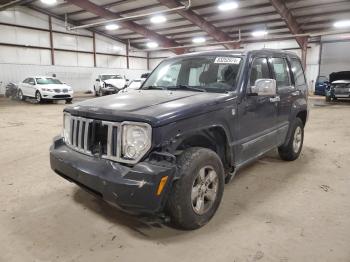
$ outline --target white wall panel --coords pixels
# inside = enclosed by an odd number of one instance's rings
[[[34,11],[25,7],[17,6],[17,7],[5,10],[0,12],[0,22],[20,25],[29,26],[47,29],[48,27],[48,16]]]
[[[142,58],[136,58],[130,57],[129,60],[129,64],[130,68],[139,69],[144,69],[146,68],[147,70],[147,60]]]
[[[69,66],[78,66],[78,54],[74,52],[73,52],[55,51],[55,63],[56,65]]]
[[[53,45],[55,48],[62,49],[66,49],[77,50],[77,41],[76,36],[57,33],[53,33]]]
[[[78,53],[78,66],[85,67],[92,67],[94,66],[94,62],[93,55],[90,54]]]
[[[118,54],[125,55],[126,53],[126,48],[125,44],[121,43],[105,37],[98,35],[96,35],[96,52],[101,53],[105,53]]]
[[[2,46],[1,48],[0,46],[0,63],[19,63],[17,52],[17,48],[13,47]]]

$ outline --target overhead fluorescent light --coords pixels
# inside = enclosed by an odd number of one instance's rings
[[[225,2],[222,2],[222,3],[218,5],[218,9],[221,11],[227,11],[235,9],[239,8],[238,7],[238,3],[233,1],[229,1]]]
[[[159,46],[158,43],[154,42],[148,42],[147,45],[148,48],[157,48]]]
[[[41,2],[48,5],[52,5],[57,3],[57,0],[41,0]]]
[[[105,26],[106,30],[116,30],[120,28],[119,25],[115,24],[109,24]]]
[[[251,33],[253,37],[261,37],[266,35],[269,33],[265,30],[256,30],[258,31],[254,31]]]
[[[192,42],[195,43],[202,43],[206,42],[206,39],[203,37],[196,37],[192,39]]]
[[[166,17],[162,15],[158,15],[151,17],[150,21],[155,24],[163,23],[167,21]]]
[[[334,27],[339,28],[349,27],[350,25],[350,20],[340,20],[342,21],[338,21],[334,23]]]

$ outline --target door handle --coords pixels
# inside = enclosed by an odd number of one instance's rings
[[[271,103],[279,102],[280,100],[280,96],[277,96],[269,99]]]

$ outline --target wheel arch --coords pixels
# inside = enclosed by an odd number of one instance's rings
[[[210,149],[217,153],[222,161],[225,169],[229,169],[231,167],[232,159],[232,155],[230,151],[229,142],[227,134],[224,128],[220,126],[214,126],[194,131],[181,136],[181,139],[178,139],[175,147],[175,151],[182,151],[188,148],[193,147],[201,147]]]

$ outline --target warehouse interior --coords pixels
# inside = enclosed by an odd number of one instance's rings
[[[0,0],[0,162],[1,166],[0,215],[0,261],[135,261],[141,259],[148,261],[191,261],[195,258],[204,261],[350,261],[350,206],[349,202],[350,170],[349,158],[350,152],[350,99],[327,99],[327,95],[316,95],[321,76],[327,79],[334,72],[350,71],[350,0],[194,0],[190,1],[162,0]],[[147,81],[142,75],[150,73],[166,59],[185,54],[223,50],[242,52],[261,49],[274,50],[295,54],[300,58],[306,78],[309,116],[305,129],[304,147],[298,160],[287,162],[280,160],[276,150],[272,150],[258,160],[239,170],[234,179],[226,185],[220,208],[210,222],[199,230],[185,231],[169,226],[166,219],[155,217],[141,217],[128,214],[91,195],[76,185],[60,178],[50,167],[49,149],[55,136],[62,134],[62,118],[64,108],[121,94],[112,94],[99,99],[97,87],[104,75],[118,75],[125,83],[125,88],[134,81]],[[25,79],[39,76],[57,78],[74,93],[74,97],[53,102],[43,101],[44,96],[20,99],[18,91]],[[16,87],[15,95],[7,95],[10,82]]]

